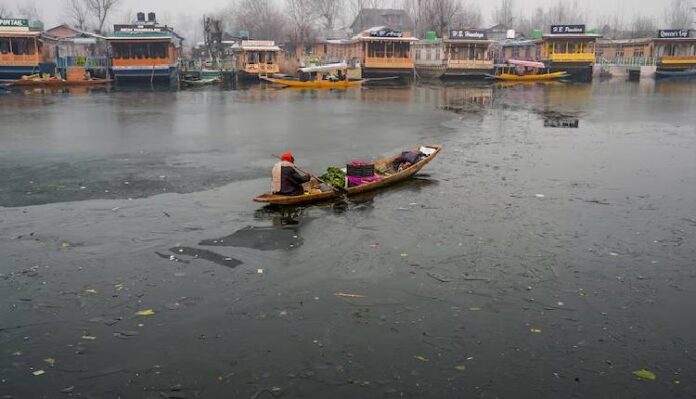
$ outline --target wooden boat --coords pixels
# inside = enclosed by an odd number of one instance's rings
[[[535,74],[525,75],[518,75],[503,73],[493,76],[495,79],[503,81],[527,82],[538,81],[546,81],[560,79],[569,76],[567,72],[556,72],[552,73]]]
[[[12,85],[9,83],[0,83],[0,90],[5,90],[10,89],[8,88]]]
[[[181,81],[184,85],[196,87],[211,85],[214,84],[218,82],[218,79],[214,78],[203,78],[201,79],[186,79]]]
[[[276,78],[265,76],[260,76],[260,79],[276,84],[288,87],[293,87],[313,89],[328,88],[344,88],[360,86],[364,80],[352,80],[348,79],[348,65],[344,63],[331,64],[302,68],[297,71],[301,79]],[[334,79],[326,79],[327,75],[332,75]]]
[[[109,84],[113,80],[105,79],[96,79],[74,80],[66,80],[56,77],[45,78],[35,77],[26,77],[12,82],[12,87],[32,87],[55,86],[93,86]]]
[[[696,77],[696,69],[688,69],[690,70],[674,71],[659,71],[661,70],[656,71],[656,78],[660,79],[671,78],[689,78]]]
[[[546,81],[564,78],[570,76],[566,71],[557,72],[551,72],[544,63],[539,62],[509,59],[507,62],[509,66],[501,68],[501,73],[494,75],[486,75],[490,78],[505,81],[530,82],[533,81]],[[515,71],[521,69],[534,71],[534,73],[527,74],[523,73],[516,74]],[[546,68],[546,73],[540,72]]]
[[[408,179],[412,177],[428,164],[439,154],[442,149],[442,145],[427,145],[426,148],[434,150],[432,154],[423,158],[419,162],[400,172],[393,172],[392,162],[401,155],[401,153],[375,162],[375,169],[383,178],[377,182],[364,184],[360,186],[347,188],[345,192],[346,196],[352,196],[384,188]],[[341,193],[331,190],[331,191],[294,196],[287,196],[268,193],[263,194],[255,198],[254,201],[264,203],[279,205],[296,205],[312,203],[330,200],[340,197]],[[419,151],[419,147],[410,151]]]

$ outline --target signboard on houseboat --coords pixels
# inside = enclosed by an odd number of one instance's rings
[[[664,30],[659,30],[658,33],[658,37],[661,38],[668,38],[666,39],[675,38],[688,38],[689,36],[689,30],[683,29],[668,29]]]
[[[487,32],[483,30],[464,30],[461,29],[457,30],[451,30],[449,38],[451,40],[487,40]]]
[[[167,30],[165,27],[152,25],[114,25],[114,32],[133,33],[153,33],[166,32]]]
[[[586,34],[586,25],[552,25],[550,33],[553,34]]]
[[[20,19],[4,18],[0,18],[0,27],[24,27],[28,28],[29,26],[29,20],[27,19]]]
[[[385,38],[399,38],[403,37],[403,32],[394,30],[387,28],[379,30],[371,31],[370,32],[370,36],[372,37]]]

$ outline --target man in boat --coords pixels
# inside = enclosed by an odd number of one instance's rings
[[[304,194],[303,183],[307,183],[311,180],[311,176],[300,174],[295,167],[294,163],[295,161],[293,154],[290,152],[281,153],[281,160],[273,166],[272,175],[272,193],[280,195],[295,196]]]

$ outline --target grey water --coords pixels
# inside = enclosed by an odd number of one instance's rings
[[[647,80],[639,83],[600,81],[590,84],[416,83],[334,91],[283,90],[261,84],[238,89],[18,91],[0,94],[0,394],[4,398],[265,398],[269,397],[344,398],[578,397],[615,398],[696,397],[696,242],[696,82]],[[298,164],[317,173],[356,159],[374,160],[423,144],[442,144],[445,150],[414,179],[377,193],[298,208],[263,207],[251,199],[269,189],[273,154],[293,150]],[[635,376],[640,369],[654,373],[655,381]]]

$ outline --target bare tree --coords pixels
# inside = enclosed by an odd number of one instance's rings
[[[481,10],[477,5],[469,3],[463,3],[459,12],[452,17],[451,25],[454,27],[467,28],[478,28],[482,27],[483,19]]]
[[[513,28],[514,18],[514,0],[501,0],[500,6],[495,8],[493,16],[494,23],[503,25],[510,29]]]
[[[349,13],[353,16],[351,21],[348,22],[349,24],[362,15],[361,12],[364,9],[372,9],[385,8],[391,4],[388,0],[349,0],[347,5]],[[364,25],[364,21],[359,21],[359,25]]]
[[[9,17],[9,13],[7,9],[4,5],[0,5],[0,18],[5,18]]]
[[[340,0],[313,0],[312,4],[316,14],[320,20],[324,28],[329,29],[333,29],[335,26],[337,20],[340,16],[342,11],[341,2]]]
[[[676,29],[690,29],[693,25],[695,21],[694,13],[696,10],[691,8],[688,0],[672,0],[671,5],[665,10],[665,22],[669,28]]]
[[[429,28],[435,30],[439,37],[444,37],[445,34],[450,27],[454,16],[462,11],[462,4],[460,0],[429,0],[422,3],[427,7],[424,13],[428,22]]]
[[[123,0],[85,0],[88,12],[91,16],[95,18],[96,22],[96,30],[98,33],[102,33],[107,19],[108,19],[112,12],[116,10],[122,1]]]
[[[245,30],[249,32],[252,37],[278,41],[282,41],[287,22],[283,12],[274,5],[272,0],[240,0],[236,3],[234,3],[229,12],[229,19],[230,23],[229,30],[236,31]]]
[[[28,1],[23,4],[17,6],[17,14],[19,17],[37,21],[42,19],[41,13],[33,1]]]
[[[655,33],[658,29],[656,21],[653,17],[646,16],[636,15],[632,23],[631,30],[631,34],[632,38],[653,37]]]
[[[81,30],[85,30],[88,17],[87,9],[83,0],[64,0],[64,15],[67,20],[71,24],[75,27]]]
[[[286,4],[289,26],[289,41],[296,46],[298,46],[309,43],[314,39],[314,32],[315,14],[312,7],[312,0],[286,0]]]
[[[549,9],[548,22],[551,24],[572,24],[581,23],[585,20],[585,16],[576,0],[571,3],[561,0],[559,0],[557,4]]]

